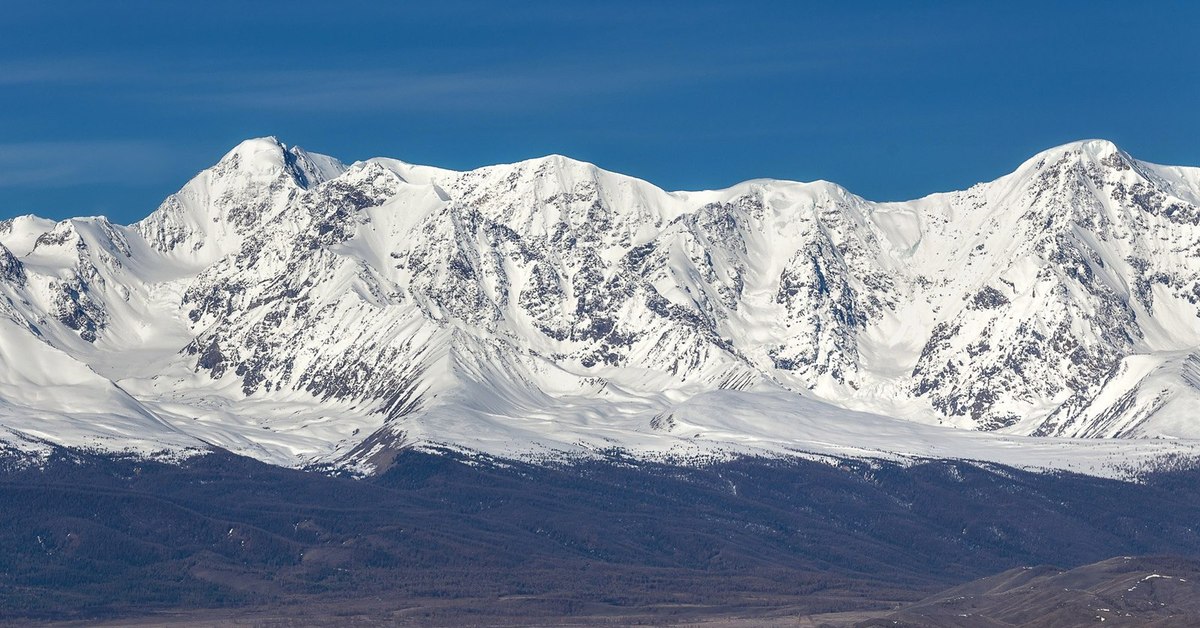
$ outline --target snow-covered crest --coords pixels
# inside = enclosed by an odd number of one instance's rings
[[[1200,437],[1187,411],[1200,405],[1192,365],[1200,338],[1200,170],[1142,163],[1105,141],[1077,142],[1042,152],[997,181],[904,203],[872,203],[832,183],[756,180],[712,192],[672,192],[559,155],[462,173],[379,158],[349,165],[266,138],[243,142],[131,228],[89,218],[57,223],[26,217],[0,223],[0,342],[12,362],[0,379],[0,426],[63,443],[121,447],[149,441],[168,447],[219,446],[281,464],[383,465],[396,447],[432,442],[510,454],[622,447],[661,452],[713,449],[962,456],[1041,465],[1126,445],[1087,445],[1039,437]],[[1149,454],[1191,447],[1190,443],[1128,445]],[[48,400],[36,390],[71,390],[69,402]],[[44,356],[18,367],[21,354]],[[951,432],[947,426],[997,433]]]

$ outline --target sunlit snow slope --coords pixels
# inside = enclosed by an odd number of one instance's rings
[[[330,464],[380,468],[403,446],[441,444],[505,455],[535,455],[617,448],[669,456],[721,451],[972,458],[1033,466],[1098,470],[1170,453],[1190,453],[1200,432],[1200,245],[1200,170],[1140,163],[1107,141],[1079,142],[1045,151],[997,181],[904,203],[872,203],[828,182],[751,181],[720,191],[668,193],[646,182],[557,156],[459,173],[379,158],[349,165],[265,138],[245,141],[135,225],[119,226],[97,217],[54,222],[25,216],[0,223],[0,439],[22,448],[47,443],[144,452],[221,448],[284,465]]]

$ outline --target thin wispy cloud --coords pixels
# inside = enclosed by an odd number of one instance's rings
[[[164,90],[154,95],[159,99],[220,107],[265,107],[303,111],[456,110],[493,112],[517,107],[535,111],[577,99],[611,95],[626,95],[693,84],[719,82],[778,70],[767,64],[731,64],[702,68],[665,64],[644,66],[563,66],[543,68],[496,68],[487,70],[414,73],[396,69],[279,71],[186,77],[188,88]]]
[[[641,90],[653,86],[663,87],[684,82],[718,80],[729,71],[711,67],[702,72],[686,67],[631,67],[574,65],[551,67],[498,67],[482,69],[413,71],[396,67],[334,67],[293,70],[261,69],[219,70],[164,68],[113,61],[62,59],[43,59],[0,65],[0,86],[67,90],[100,88],[105,91],[93,96],[119,100],[181,104],[214,108],[272,108],[301,111],[456,110],[493,110],[515,106],[539,108],[565,99]]]
[[[775,54],[766,46],[752,56],[741,55],[698,64],[689,59],[662,59],[651,63],[619,59],[602,61],[565,59],[552,62],[475,65],[467,69],[444,68],[415,70],[405,67],[344,62],[339,66],[298,69],[250,68],[230,69],[235,64],[221,63],[221,69],[166,67],[144,60],[101,59],[79,60],[73,58],[28,60],[0,65],[0,85],[73,90],[88,89],[91,97],[141,103],[150,102],[221,109],[268,108],[303,112],[358,111],[479,111],[500,112],[517,108],[532,112],[582,98],[641,95],[688,86],[719,85],[735,81],[831,70],[828,57]]]
[[[7,59],[0,59],[0,86],[42,85],[77,86],[82,85],[119,83],[144,79],[152,76],[149,68],[113,60],[71,56],[66,57]]]
[[[0,188],[62,186],[102,183],[128,183],[132,181],[158,178],[171,173],[171,152],[163,145],[151,141],[104,140],[96,141],[0,143]]]

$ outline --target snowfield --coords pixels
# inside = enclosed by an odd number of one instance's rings
[[[677,461],[743,454],[904,459],[949,458],[1117,476],[1197,458],[1200,443],[1200,170],[1139,162],[1105,140],[1078,142],[1045,151],[996,181],[903,203],[871,203],[832,183],[755,180],[717,191],[672,192],[559,155],[461,173],[381,158],[350,164],[264,138],[244,141],[135,225],[121,226],[98,216],[55,222],[28,215],[0,222],[0,442],[35,453],[55,445],[172,456],[220,448],[283,466],[331,465],[366,471],[384,467],[400,448],[444,446],[525,459],[593,455],[614,449]]]

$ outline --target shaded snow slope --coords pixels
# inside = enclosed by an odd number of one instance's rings
[[[377,158],[349,165],[265,138],[245,141],[173,194],[151,216],[127,228],[97,217],[54,222],[28,216],[0,222],[0,349],[6,361],[0,387],[0,426],[35,440],[121,449],[221,447],[278,464],[384,465],[399,447],[436,443],[508,455],[555,454],[621,447],[673,457],[727,451],[845,455],[961,457],[1048,468],[1116,469],[1126,453],[1136,460],[1192,451],[1200,389],[1200,170],[1142,163],[1105,141],[1077,142],[1043,152],[997,181],[904,203],[872,203],[832,183],[755,180],[717,191],[667,193],[649,183],[559,156],[459,172]]]

